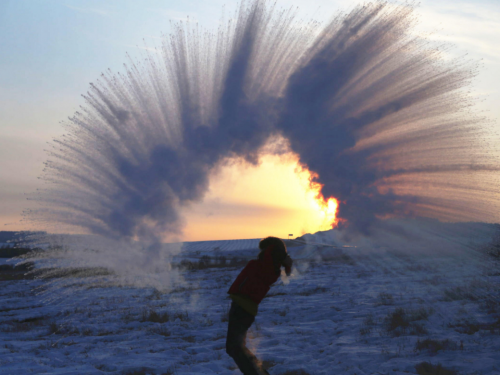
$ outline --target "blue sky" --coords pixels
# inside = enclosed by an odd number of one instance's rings
[[[101,72],[109,68],[121,72],[127,53],[136,58],[144,46],[159,45],[161,33],[169,33],[171,20],[176,21],[188,18],[208,28],[216,28],[225,3],[226,16],[230,16],[238,3],[233,0],[186,0],[182,1],[158,0],[0,0],[0,230],[14,230],[23,228],[19,222],[21,210],[30,207],[24,195],[41,186],[37,178],[43,170],[46,143],[65,132],[59,122],[73,114],[83,102],[81,94],[86,92],[89,83],[96,80]],[[434,31],[433,39],[454,43],[453,55],[468,53],[472,59],[483,59],[481,71],[475,85],[475,91],[482,99],[481,108],[489,111],[489,115],[498,121],[500,116],[500,2],[492,0],[469,1],[459,0],[423,0],[418,10],[421,32]],[[358,1],[282,0],[277,4],[285,7],[298,6],[301,14],[325,20],[339,9],[347,9]]]

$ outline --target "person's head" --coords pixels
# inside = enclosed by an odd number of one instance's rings
[[[259,255],[259,259],[263,259],[265,250],[272,247],[272,255],[273,257],[279,265],[283,262],[287,255],[287,251],[285,243],[280,238],[274,237],[266,237],[259,242],[259,248],[260,250]]]

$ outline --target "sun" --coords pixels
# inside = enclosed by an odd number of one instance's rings
[[[329,230],[335,228],[338,224],[339,220],[337,217],[338,205],[338,201],[336,198],[332,197],[325,198],[322,193],[323,184],[316,182],[318,175],[303,166],[298,166],[296,171],[300,177],[305,188],[309,203],[312,210],[316,212],[318,218],[316,226],[317,231]]]
[[[322,206],[322,211],[325,218],[325,221],[333,228],[338,225],[337,212],[338,206],[338,202],[335,198],[331,197],[326,202],[324,201],[322,202],[323,208]]]

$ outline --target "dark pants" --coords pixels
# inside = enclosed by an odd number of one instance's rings
[[[250,352],[245,343],[247,331],[255,320],[255,317],[242,308],[237,303],[232,302],[229,313],[228,334],[227,332],[226,350],[227,354],[232,357],[236,364],[244,375],[257,375],[268,374],[267,371],[261,369],[256,357]]]

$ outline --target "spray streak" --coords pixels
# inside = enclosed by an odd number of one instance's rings
[[[487,205],[492,203],[497,207],[496,188],[487,187],[484,182],[477,185],[480,171],[498,171],[498,159],[491,154],[492,149],[482,142],[486,136],[482,128],[485,120],[470,114],[471,101],[463,90],[475,74],[475,66],[460,60],[443,62],[440,50],[410,33],[414,22],[411,7],[394,7],[380,3],[356,9],[345,17],[338,17],[322,32],[302,63],[291,76],[284,97],[283,113],[278,126],[290,141],[291,147],[315,175],[314,181],[322,185],[322,194],[326,197],[335,197],[340,201],[339,214],[354,231],[370,234],[370,227],[379,217],[396,216],[428,216],[448,220],[496,220]]]
[[[484,120],[471,111],[473,103],[465,90],[476,73],[476,66],[462,60],[444,61],[439,48],[410,33],[415,22],[412,5],[394,6],[381,1],[356,7],[351,13],[338,15],[323,29],[313,22],[304,25],[298,22],[293,11],[277,11],[261,0],[242,4],[234,20],[221,25],[215,34],[178,23],[172,35],[165,37],[156,54],[147,52],[143,61],[130,60],[123,75],[106,72],[84,97],[87,104],[66,123],[69,134],[55,141],[43,177],[50,185],[34,198],[43,206],[30,212],[29,218],[48,227],[94,234],[113,239],[141,240],[154,250],[163,239],[182,234],[182,208],[203,199],[211,173],[229,158],[240,158],[255,164],[263,147],[270,137],[284,136],[304,167],[311,171],[328,208],[335,199],[342,228],[367,234],[380,218],[425,216],[443,219],[496,221],[498,211],[497,186],[492,183],[492,175],[499,170],[493,146],[485,142]]]

